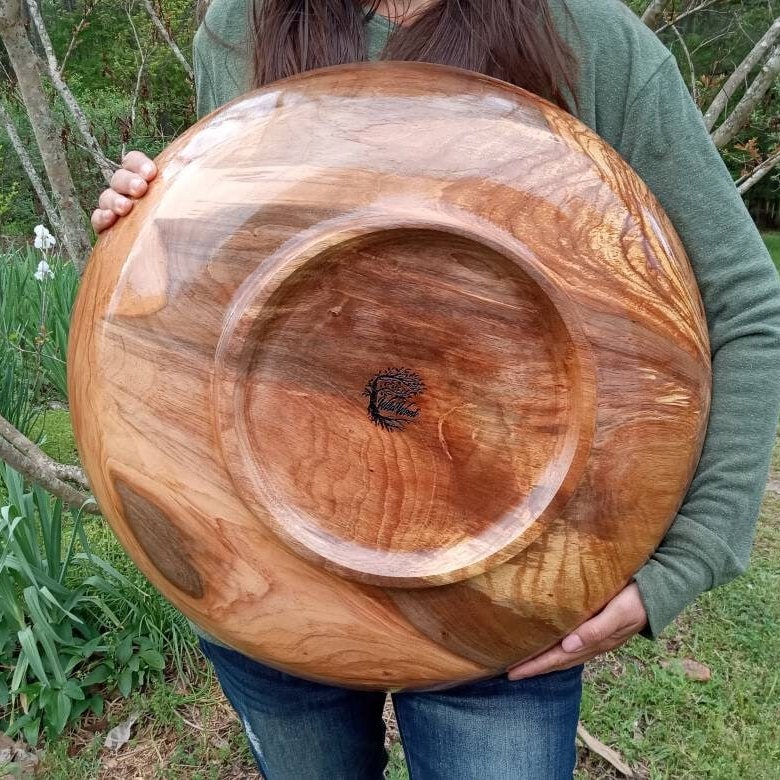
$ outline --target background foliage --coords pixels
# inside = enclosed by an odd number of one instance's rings
[[[118,160],[124,144],[155,154],[195,120],[193,87],[188,77],[137,0],[44,0],[41,5],[59,61],[65,63],[63,75],[87,114],[98,141],[111,159]],[[685,79],[694,83],[701,106],[707,105],[716,91],[780,12],[778,0],[705,0],[706,7],[677,23],[680,38],[670,27],[659,35],[676,56]],[[0,235],[26,236],[41,219],[39,206],[5,136],[0,132]],[[724,157],[735,178],[780,145],[780,84],[776,84],[751,117],[749,125],[724,151]],[[153,0],[163,22],[188,58],[195,27],[195,0]],[[65,139],[72,170],[77,172],[80,199],[87,213],[93,208],[102,184],[95,168],[82,149],[76,132],[65,129]],[[748,194],[747,201],[756,219],[765,227],[780,226],[780,171],[768,176]],[[10,100],[14,118],[29,149],[34,150],[32,135],[19,100]],[[0,51],[0,90],[13,94],[13,81],[4,52]],[[641,14],[647,0],[628,0],[628,5]],[[66,129],[69,121],[62,106],[57,107]],[[694,76],[692,80],[688,55],[693,63]],[[144,58],[144,67],[138,80],[139,65]],[[685,5],[679,1],[671,6],[678,9]]]
[[[687,83],[695,83],[695,97],[700,108],[705,109],[719,89],[780,13],[780,3],[761,0],[718,0],[699,12],[692,14],[677,25],[679,36],[670,28],[661,32],[659,36],[676,57],[681,72]],[[748,124],[721,153],[735,180],[747,172],[756,160],[765,158],[780,145],[780,80],[776,82],[753,113]],[[748,192],[745,201],[760,227],[780,227],[780,170],[776,170]],[[639,13],[647,6],[646,0],[628,0],[627,5]],[[674,4],[679,9],[685,3],[679,2]]]
[[[195,120],[194,89],[187,75],[152,23],[141,3],[134,0],[44,0],[41,5],[47,28],[67,82],[90,121],[93,132],[109,159],[120,160],[123,149],[139,148],[154,156]],[[29,236],[35,224],[42,221],[42,212],[8,140],[0,130],[0,235]],[[96,204],[98,194],[104,186],[93,160],[83,151],[81,138],[69,126],[69,115],[52,93],[52,99],[64,128],[64,139],[71,168],[83,207],[88,214]],[[154,4],[167,28],[188,59],[195,28],[194,0],[158,0]],[[8,103],[21,138],[35,157],[35,142],[21,102],[14,98],[14,79],[4,50],[0,46],[0,90],[12,98]],[[19,192],[4,209],[7,194],[15,189]],[[137,75],[143,58],[145,63],[139,80]]]

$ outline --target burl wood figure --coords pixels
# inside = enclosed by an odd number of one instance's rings
[[[300,676],[352,687],[391,689],[444,686],[496,674],[551,645],[602,607],[653,552],[677,512],[697,463],[708,417],[710,369],[707,329],[698,290],[679,238],[649,190],[618,155],[576,119],[522,90],[475,74],[425,64],[351,65],[304,75],[250,94],[202,120],[157,158],[161,173],[143,200],[99,240],[81,287],[71,336],[70,394],[79,449],[100,506],[129,554],[160,591],[203,628],[247,655]]]

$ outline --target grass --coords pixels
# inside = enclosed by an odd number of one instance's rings
[[[780,586],[780,497],[769,492],[763,506],[751,567],[746,576],[699,599],[655,644],[638,639],[594,664],[588,669],[582,714],[584,726],[603,741],[618,749],[628,761],[652,778],[736,778],[774,779],[780,762],[780,664],[780,600],[776,597]],[[665,667],[661,664],[686,658],[694,659],[710,667],[713,678],[708,682],[690,681],[674,663]],[[592,769],[579,777],[608,777]]]
[[[762,510],[751,568],[746,576],[703,597],[668,629],[657,643],[638,639],[588,666],[582,712],[583,724],[592,734],[620,752],[642,778],[775,780],[780,762],[780,574],[780,496],[769,491]],[[103,718],[91,716],[77,729],[46,745],[41,775],[54,780],[88,780],[119,777],[225,779],[257,777],[241,729],[205,663],[193,655],[188,680],[177,674],[172,664],[166,679],[127,700],[111,701]],[[48,411],[45,421],[47,451],[67,459],[75,453],[65,411]],[[88,530],[97,551],[127,572],[134,569],[105,524],[97,519]],[[142,713],[129,744],[113,755],[101,747],[107,731],[131,712]],[[578,780],[619,777],[601,758],[582,750],[577,773]],[[677,662],[690,657],[710,667],[713,676],[708,683],[687,679]],[[391,745],[388,780],[408,780],[400,744]],[[162,598],[150,595],[150,608],[162,609]],[[780,446],[774,467],[780,467]]]
[[[30,434],[32,439],[40,442],[41,449],[52,458],[66,464],[78,464],[78,455],[71,425],[69,412],[65,409],[47,409],[40,414],[32,425]]]
[[[113,780],[117,778],[153,778],[161,780],[247,780],[258,777],[244,736],[210,669],[203,661],[200,666],[200,673],[190,685],[170,678],[127,700],[118,699],[111,703],[102,717],[90,716],[66,738],[47,745],[40,776],[55,780]],[[130,743],[114,753],[103,748],[106,732],[131,713],[140,713]]]

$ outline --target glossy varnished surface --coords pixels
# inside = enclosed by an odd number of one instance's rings
[[[353,686],[384,688],[439,686],[493,674],[549,645],[605,604],[652,553],[678,508],[698,458],[708,410],[709,368],[706,328],[696,286],[678,237],[647,189],[610,148],[570,116],[515,88],[476,75],[409,63],[350,66],[307,75],[247,96],[200,122],[159,157],[161,175],[131,214],[101,238],[82,284],[72,331],[71,399],[79,447],[100,505],[135,562],[171,600],[205,629],[251,656],[301,675]]]

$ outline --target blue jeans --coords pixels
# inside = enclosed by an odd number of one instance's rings
[[[411,780],[571,780],[575,762],[575,738],[580,706],[582,666],[513,683],[504,676],[439,692],[393,694],[393,701]],[[385,693],[356,691],[307,681],[266,667],[237,652],[200,640],[201,649],[213,664],[222,688],[244,726],[256,763],[267,780],[381,780],[386,761],[382,715]]]

